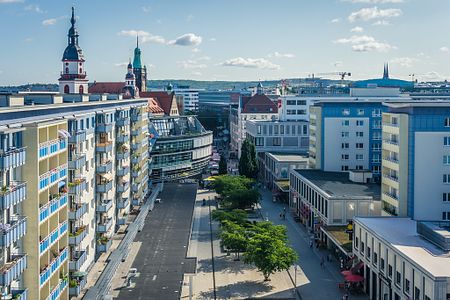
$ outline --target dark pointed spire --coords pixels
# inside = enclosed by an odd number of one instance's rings
[[[79,35],[77,30],[75,26],[76,20],[75,14],[74,7],[72,7],[71,17],[70,22],[71,22],[71,26],[68,32],[68,46],[67,46],[63,55],[63,60],[76,60],[83,59],[83,56],[82,51],[79,47],[78,43],[78,39]]]
[[[141,69],[142,68],[141,57],[141,51],[139,47],[139,40],[137,35],[137,42],[136,47],[134,51],[133,68],[137,69]]]
[[[388,63],[385,63],[384,67],[383,78],[384,79],[388,79],[389,77],[389,72]]]
[[[72,12],[71,21],[72,27],[74,27],[76,20],[75,21],[74,7],[72,7]]]
[[[139,48],[139,37],[137,34],[136,39],[136,48]]]

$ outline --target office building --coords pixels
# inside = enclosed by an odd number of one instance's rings
[[[178,96],[182,97],[183,107],[182,113],[191,112],[198,112],[199,108],[199,90],[197,89],[192,89],[188,87],[190,86],[178,86],[175,88],[173,88],[173,92]]]
[[[300,95],[286,95],[284,96],[280,96],[277,101],[279,117],[279,121],[309,121],[309,108],[313,103],[317,101],[317,100],[311,97],[307,97]]]

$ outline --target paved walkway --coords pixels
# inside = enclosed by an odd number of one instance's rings
[[[218,224],[213,221],[213,245],[215,272],[216,294],[216,299],[242,299],[252,297],[278,299],[296,299],[293,290],[293,284],[287,272],[280,272],[271,276],[271,281],[264,282],[262,274],[253,267],[245,264],[241,261],[235,261],[235,255],[226,256],[226,253],[222,253],[220,247],[220,242],[217,236],[218,229]],[[214,299],[211,241],[211,234],[209,220],[209,209],[208,205],[202,206],[202,199],[213,199],[216,194],[205,190],[199,190],[195,206],[194,213],[193,229],[188,251],[188,256],[197,256],[198,262],[197,275],[193,277],[193,299]],[[185,276],[181,295],[183,299],[189,299],[189,277]],[[213,200],[209,201],[214,204]]]
[[[297,276],[297,285],[303,300],[314,299],[342,299],[344,292],[338,289],[338,283],[343,281],[343,277],[340,273],[338,262],[325,262],[324,268],[320,268],[320,257],[326,258],[329,252],[326,250],[321,250],[309,247],[309,236],[303,226],[294,221],[288,210],[288,206],[280,203],[274,203],[272,200],[272,193],[266,189],[260,189],[262,195],[261,212],[264,217],[268,217],[270,221],[287,226],[289,240],[292,246],[297,252],[299,256]],[[280,212],[282,212],[284,207],[286,207],[286,220],[281,220],[279,216]],[[368,296],[359,296],[349,295],[349,299],[368,299]]]

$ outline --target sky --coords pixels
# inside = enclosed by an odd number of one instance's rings
[[[353,80],[381,77],[384,62],[389,62],[391,77],[406,79],[431,80],[450,79],[450,39],[447,32],[450,27],[450,1],[446,0],[204,0],[71,0],[0,0],[0,86],[30,83],[56,83],[61,69],[61,58],[67,43],[71,5],[75,6],[80,45],[86,58],[85,68],[91,81],[124,81],[128,59],[132,57],[137,33],[140,37],[143,63],[147,65],[150,79],[233,80],[266,80],[315,76],[337,78],[334,72],[350,72]]]

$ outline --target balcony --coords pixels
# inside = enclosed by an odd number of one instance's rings
[[[80,244],[81,242],[87,235],[88,234],[86,226],[81,226],[74,231],[76,232],[70,232],[69,235],[69,245],[74,246],[76,246]]]
[[[85,178],[78,178],[73,181],[68,183],[69,189],[69,194],[78,195],[83,195],[83,193],[86,189],[86,183]]]
[[[26,198],[26,183],[24,182],[11,182],[9,186],[4,186],[0,192],[0,209],[5,209],[18,204],[25,200]]]
[[[10,294],[11,296],[10,300],[11,299],[18,300],[28,300],[28,289],[22,290],[16,290],[12,289]],[[6,299],[8,299],[7,297]]]
[[[118,134],[116,138],[116,142],[119,143],[127,143],[129,140],[129,136],[122,133],[123,134]]]
[[[111,124],[106,124],[98,123],[96,129],[97,132],[102,133],[108,133],[112,131],[113,127],[113,125]]]
[[[112,218],[107,218],[109,219],[102,220],[104,221],[98,224],[97,225],[97,232],[101,233],[105,233],[108,232],[109,229],[111,229],[113,222]]]
[[[0,285],[5,286],[10,285],[13,281],[18,279],[27,267],[27,254],[17,254],[15,255],[11,255],[10,261],[4,264],[0,269]]]
[[[41,255],[43,254],[52,246],[67,232],[68,228],[68,222],[64,221],[46,237],[42,240],[40,241],[39,246],[39,254]]]
[[[119,209],[123,209],[128,207],[130,203],[129,198],[121,198],[123,199],[119,200],[118,199],[117,206]]]
[[[8,247],[22,238],[26,234],[27,228],[27,217],[19,217],[14,220],[10,221],[10,223],[4,224],[0,224],[0,234],[1,238],[0,240],[1,244],[0,244],[3,248]]]
[[[69,219],[74,221],[80,219],[87,211],[88,207],[87,203],[82,203],[84,204],[74,204],[70,210],[68,214],[69,215]]]
[[[67,148],[67,144],[65,139],[55,139],[53,140],[44,142],[39,144],[39,159],[41,159],[54,155]]]
[[[103,237],[105,238],[101,238],[97,245],[97,250],[99,253],[103,253],[108,251],[110,248],[112,244],[112,241],[110,239]]]
[[[87,259],[87,255],[86,251],[74,251],[72,256],[73,256],[69,262],[69,270],[72,271],[79,271]]]
[[[67,247],[60,251],[60,252],[58,256],[52,260],[52,261],[49,266],[44,267],[46,268],[41,269],[39,283],[40,281],[40,286],[43,286],[55,272],[57,272],[60,266],[67,260],[68,256],[68,251]]]
[[[132,112],[131,117],[131,121],[133,122],[137,122],[142,121],[143,117],[142,118],[142,114],[133,114]]]
[[[121,168],[117,167],[116,175],[119,176],[123,176],[127,175],[130,171],[130,167],[128,166],[124,166]]]
[[[132,159],[131,160],[132,164],[138,164],[140,160],[139,156],[137,155],[133,155]]]
[[[133,168],[132,172],[131,174],[133,178],[137,178],[139,176],[141,168],[140,170],[140,167],[137,168]]]
[[[139,190],[141,186],[141,183],[133,183],[132,186],[132,192],[137,193]]]
[[[0,151],[0,169],[5,170],[12,168],[15,168],[24,165],[26,160],[26,149],[27,148],[23,147],[22,148],[18,148],[10,149],[7,151]]]
[[[126,223],[126,217],[121,217],[123,218],[118,218],[117,224],[120,225],[125,225]]]
[[[64,278],[66,279],[60,279],[59,284],[55,287],[54,287],[49,296],[47,299],[48,300],[55,300],[60,299],[59,297],[63,292],[67,286],[68,284],[68,278]]]
[[[129,118],[121,117],[120,118],[116,120],[116,126],[122,127],[127,126],[131,125],[130,124],[130,120]]]
[[[109,182],[104,182],[97,184],[97,190],[95,190],[99,193],[106,193],[112,189],[112,181],[107,181]]]
[[[111,142],[105,142],[103,143],[97,143],[96,146],[96,150],[97,152],[106,153],[111,151],[113,146]]]
[[[85,166],[86,162],[86,156],[85,154],[81,154],[79,155],[74,155],[71,157],[69,157],[68,168],[72,170],[78,170]]]
[[[140,132],[141,134],[141,130],[140,128],[138,129],[132,129],[131,132],[131,136],[139,136]]]
[[[129,182],[121,182],[123,183],[118,183],[117,186],[117,191],[120,193],[126,192],[129,188]]]
[[[68,138],[69,143],[76,144],[80,143],[86,140],[86,131],[84,130],[78,130],[80,131],[72,132],[71,133],[71,137]]]
[[[112,207],[112,200],[108,200],[103,202],[102,202],[97,205],[96,208],[96,212],[101,213],[107,213]]]
[[[98,165],[97,165],[96,169],[97,173],[106,173],[112,170],[112,161],[106,161],[102,163]]]
[[[139,206],[140,204],[140,200],[139,199],[133,198],[132,201],[132,205],[135,206]]]
[[[133,143],[132,143],[131,147],[133,151],[136,151],[141,148],[142,143],[141,141],[137,141]]]
[[[398,202],[398,196],[392,193],[387,192],[383,192],[383,195],[387,197],[390,200],[394,202]]]
[[[77,297],[81,292],[84,287],[85,287],[86,283],[86,277],[84,277],[79,281],[71,281],[69,287],[69,294],[72,298],[72,296]]]
[[[129,151],[126,151],[122,152],[117,152],[116,155],[116,159],[119,160],[125,159],[129,158],[130,154],[130,152]]]

